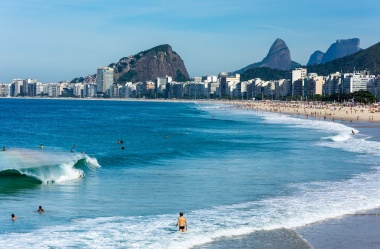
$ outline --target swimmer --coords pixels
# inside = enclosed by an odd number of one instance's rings
[[[122,146],[121,149],[124,150],[124,146]]]
[[[2,148],[2,151],[6,151],[6,149],[4,145]]]
[[[14,221],[18,219],[13,213],[11,216],[12,217],[12,221]]]
[[[184,217],[182,212],[179,213],[180,217],[178,219],[176,226],[176,227],[178,226],[179,227],[179,231],[182,232],[188,231],[187,230],[187,221],[185,217]]]
[[[167,140],[168,136],[168,135],[166,135],[165,137]]]
[[[70,153],[73,153],[73,150],[71,148]]]
[[[43,149],[43,145],[41,143],[39,147],[41,149]]]
[[[42,206],[39,206],[39,210],[38,208],[37,212],[42,213],[44,212],[44,208],[43,210]]]

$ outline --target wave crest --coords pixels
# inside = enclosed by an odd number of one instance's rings
[[[96,158],[92,158],[84,154],[59,153],[50,151],[44,152],[40,151],[20,150],[16,150],[14,151],[8,151],[2,154],[4,156],[0,158],[0,177],[1,181],[7,178],[13,179],[13,181],[24,181],[44,183],[62,182],[77,179],[83,177],[85,174],[85,170],[94,170],[100,166]],[[13,165],[10,167],[4,168],[4,165]]]

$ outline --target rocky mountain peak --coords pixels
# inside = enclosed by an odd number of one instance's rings
[[[275,40],[275,41],[272,45],[267,55],[263,60],[261,63],[260,67],[266,67],[284,70],[288,70],[291,69],[291,58],[290,51],[286,44],[282,39],[279,38]]]
[[[115,82],[123,83],[128,81],[135,82],[141,82],[153,80],[159,77],[171,76],[175,81],[185,81],[189,79],[189,75],[182,59],[177,53],[173,51],[171,46],[167,44],[160,45],[145,51],[140,52],[137,54],[121,58],[119,62],[110,64],[110,66],[114,68]]]
[[[319,51],[315,51],[310,57],[309,61],[307,65],[319,64],[324,63],[340,58],[353,54],[361,50],[360,45],[360,39],[358,38],[353,38],[349,39],[339,39],[329,47],[325,54],[324,52]]]

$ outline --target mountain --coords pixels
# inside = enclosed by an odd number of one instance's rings
[[[351,72],[355,69],[356,70],[363,70],[367,69],[371,74],[380,75],[380,42],[368,48],[347,56],[337,59],[328,62],[323,64],[316,64],[307,66],[307,72],[314,72],[320,75],[327,75],[338,71],[341,72]]]
[[[182,59],[177,53],[173,51],[171,45],[165,44],[150,49],[131,56],[121,58],[118,63],[112,63],[108,66],[114,68],[114,81],[120,83],[129,81],[134,82],[142,82],[156,79],[158,77],[164,77],[167,75],[172,77],[176,81],[184,81],[189,80],[189,75]]]
[[[325,53],[324,53],[321,51],[318,50],[316,51],[311,55],[307,64],[308,65],[320,64],[322,61],[322,59]]]
[[[366,49],[360,51],[351,55],[346,56],[338,59],[333,60],[323,64],[316,64],[307,66],[307,72],[314,73],[321,75],[327,76],[329,74],[336,72],[351,72],[355,70],[363,70],[367,69],[371,74],[376,75],[380,75],[380,42]],[[260,78],[264,80],[275,80],[284,78],[284,79],[288,78],[289,79],[291,71],[289,70],[282,70],[267,68],[254,68],[254,67],[247,70],[241,74],[241,80],[247,80],[256,78]]]
[[[278,38],[272,45],[266,57],[260,62],[251,64],[239,70],[233,72],[228,74],[234,74],[239,73],[241,74],[248,70],[248,69],[258,67],[258,68],[262,67],[283,70],[289,70],[293,68],[300,67],[302,65],[298,63],[291,60],[290,50],[289,49],[286,44],[282,39]]]
[[[360,45],[360,39],[358,38],[353,38],[351,39],[339,39],[335,42],[337,43],[332,44],[326,52],[327,53],[322,53],[321,51],[317,51],[312,54],[307,64],[308,65],[310,65],[324,63],[349,55],[353,54],[361,50]],[[318,57],[322,56],[320,59]]]

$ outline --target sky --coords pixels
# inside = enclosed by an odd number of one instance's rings
[[[372,0],[247,0],[86,0],[0,0],[0,82],[9,83],[15,78],[32,78],[44,83],[68,80],[96,73],[97,68],[103,67],[124,57],[164,44],[169,44],[182,58],[190,76],[216,75],[220,72],[234,71],[261,60],[265,57],[274,41],[278,38],[284,40],[290,50],[292,60],[305,65],[313,51],[320,50],[324,52],[338,39],[360,38],[360,47],[365,49],[380,42],[380,0]]]

